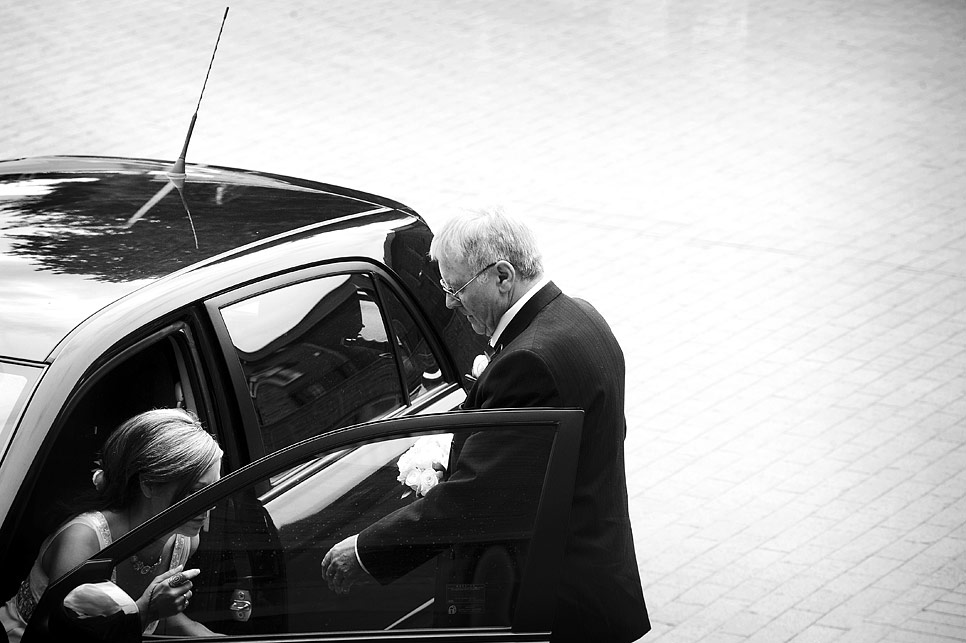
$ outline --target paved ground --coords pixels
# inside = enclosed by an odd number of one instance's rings
[[[630,362],[628,464],[637,550],[655,630],[645,640],[666,642],[932,643],[966,640],[966,4],[959,0],[663,0],[540,0],[514,4],[490,0],[332,0],[317,2],[239,2],[232,6],[188,155],[190,161],[267,170],[348,185],[398,198],[437,222],[457,206],[499,202],[529,218],[543,238],[551,273],[566,290],[592,300],[612,321]],[[176,157],[201,86],[225,4],[206,2],[18,2],[0,2],[0,158],[53,153]]]

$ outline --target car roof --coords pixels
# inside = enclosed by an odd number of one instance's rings
[[[0,161],[0,356],[43,361],[70,331],[99,310],[133,292],[190,267],[247,252],[287,233],[322,223],[351,219],[354,225],[363,225],[367,218],[384,216],[388,209],[424,226],[424,222],[406,206],[385,198],[345,188],[273,174],[201,165],[188,165],[183,190],[178,189],[168,175],[171,163],[157,160],[98,157],[59,156]]]

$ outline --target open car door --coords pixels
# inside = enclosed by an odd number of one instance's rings
[[[110,580],[112,570],[152,540],[166,537],[192,518],[210,510],[209,528],[187,568],[200,568],[185,615],[220,634],[246,641],[388,641],[428,637],[435,641],[539,641],[548,639],[553,618],[557,578],[565,543],[584,413],[578,410],[522,409],[460,412],[386,420],[345,428],[294,444],[238,470],[149,520],[49,587],[37,607],[25,633],[24,643],[64,640],[193,640],[160,627],[154,635],[141,635],[137,613],[117,616],[108,630],[97,630],[103,620],[64,607],[64,599]],[[321,571],[321,561],[332,546],[361,531],[357,555],[375,579],[353,586],[346,595],[331,592]]]

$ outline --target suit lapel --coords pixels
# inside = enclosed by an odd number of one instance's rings
[[[520,310],[513,318],[499,338],[499,345],[504,347],[511,343],[522,331],[526,329],[543,308],[561,294],[561,290],[551,281],[542,287]]]
[[[547,305],[561,294],[561,290],[552,282],[548,282],[526,303],[514,317],[500,336],[496,352],[492,360],[499,359],[501,350],[508,345],[517,337],[531,324],[533,320]],[[479,378],[472,385],[464,402],[459,408],[464,409],[476,409],[481,407],[478,400],[479,390]]]
[[[491,359],[498,359],[500,352],[527,328],[533,320],[547,305],[561,294],[561,290],[551,281],[542,287],[519,311],[501,334],[495,352]],[[473,384],[464,403],[460,405],[461,409],[466,410],[479,408],[478,396],[479,378]],[[466,436],[457,436],[451,447],[449,464],[447,472],[453,471]]]

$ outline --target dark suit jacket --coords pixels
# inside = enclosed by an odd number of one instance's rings
[[[556,608],[554,640],[632,641],[650,630],[634,549],[628,509],[623,446],[626,430],[624,414],[624,361],[622,352],[607,323],[591,305],[564,295],[550,282],[523,306],[499,339],[501,348],[469,393],[464,409],[540,407],[581,408],[585,414],[575,490]],[[519,454],[543,454],[545,445],[516,434],[499,453],[504,462],[493,462],[493,449],[477,450],[473,436],[454,447],[460,450],[451,478],[435,488],[428,496],[362,531],[358,541],[360,556],[375,577],[398,576],[399,550],[394,557],[385,545],[426,541],[419,534],[444,524],[452,532],[459,506],[471,506],[485,515],[487,498],[498,498],[500,494],[479,494],[480,480],[487,472],[500,471],[493,481],[515,486],[527,483],[521,479],[505,480],[511,465],[519,471]],[[505,530],[513,532],[513,525],[508,523]]]

